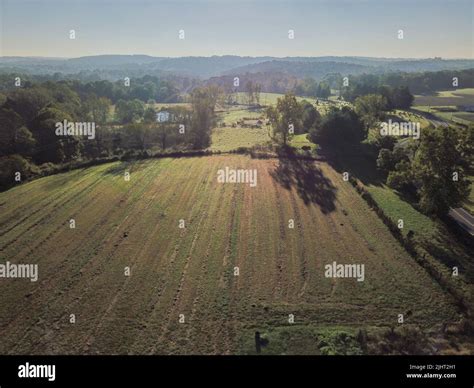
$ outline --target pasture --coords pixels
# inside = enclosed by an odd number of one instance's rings
[[[353,331],[361,327],[396,326],[398,314],[410,313],[407,323],[427,328],[458,319],[458,314],[445,293],[401,247],[378,217],[340,174],[325,163],[280,159],[258,160],[244,156],[217,155],[208,157],[164,159],[106,164],[42,178],[0,193],[0,256],[3,261],[39,264],[38,282],[21,279],[3,279],[0,283],[0,354],[221,354],[252,353],[253,332],[270,328],[273,334],[269,348],[283,353],[291,341],[291,352],[319,352],[311,336],[324,334],[327,326]],[[257,186],[216,182],[217,171],[226,167],[237,169],[256,169],[258,177]],[[365,264],[365,280],[325,277],[325,264],[335,262]],[[303,349],[290,340],[291,332],[305,344]],[[70,229],[70,219],[75,219],[76,228]],[[125,172],[130,172],[130,182],[124,179]],[[294,316],[294,324],[288,322],[290,313]],[[289,220],[294,220],[294,228],[289,227]]]

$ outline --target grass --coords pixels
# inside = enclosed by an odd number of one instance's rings
[[[410,230],[414,231],[416,235],[430,240],[434,238],[437,230],[437,224],[432,220],[415,209],[409,203],[405,201],[394,191],[385,185],[370,185],[366,187],[379,205],[390,218],[396,221],[402,219],[404,223],[404,227],[402,232],[405,236]]]
[[[472,213],[470,214],[474,214],[474,177],[471,177],[471,188],[469,196],[464,205],[464,208],[469,211]]]
[[[438,92],[432,95],[415,95],[414,105],[415,107],[420,106],[451,106],[470,105],[474,105],[474,88],[466,88],[462,89],[450,90],[442,91]]]
[[[425,328],[455,320],[456,310],[441,288],[411,259],[349,183],[327,164],[296,160],[263,160],[240,156],[221,156],[151,160],[136,162],[118,162],[46,177],[19,186],[0,194],[1,258],[16,263],[38,263],[39,282],[4,278],[0,283],[0,353],[31,354],[229,354],[252,352],[247,345],[256,329],[261,328],[280,343],[274,351],[302,353],[317,345],[326,336],[327,352],[334,352],[340,341],[322,333],[324,327],[349,331],[360,327],[395,325],[398,313],[412,310],[411,322]],[[366,274],[364,283],[352,279],[332,279],[324,277],[324,264],[333,263],[365,263]],[[217,170],[226,168],[257,169],[258,185],[253,188],[245,184],[221,184],[217,182]],[[294,314],[296,325],[305,331],[287,324],[288,314]],[[76,314],[77,324],[69,324],[69,316]],[[125,170],[131,173],[130,182],[123,180]],[[76,228],[70,230],[68,221],[75,218]],[[289,219],[295,219],[295,229],[288,228]],[[179,314],[185,314],[185,324],[178,323]],[[124,267],[130,267],[131,276],[124,276]],[[185,220],[185,229],[177,227],[180,219]],[[239,267],[240,275],[234,277],[234,267]],[[347,349],[354,349],[350,340]]]
[[[474,122],[474,112],[469,112],[459,111],[457,107],[453,105],[427,106],[421,106],[415,106],[414,109],[420,111],[429,113],[446,121],[453,121],[468,125],[469,124]]]
[[[158,111],[162,109],[177,107],[181,107],[190,108],[191,105],[188,103],[156,103],[152,106]],[[147,105],[148,107],[148,104]]]
[[[253,110],[239,106],[231,106],[222,111],[217,111],[217,116],[218,122],[223,122],[229,126],[233,124],[237,124],[238,121],[246,119],[259,119],[259,118],[264,120],[265,116],[263,109]]]
[[[266,127],[258,128],[248,128],[238,127],[234,128],[230,127],[213,128],[212,143],[210,149],[214,151],[220,151],[225,152],[235,150],[240,147],[251,147],[264,144],[271,140]]]
[[[291,140],[290,145],[300,150],[303,146],[310,147],[312,151],[317,149],[317,145],[313,143],[309,140],[307,138],[308,133],[305,133],[303,134],[294,135],[292,139]]]
[[[385,177],[376,169],[374,162],[361,147],[355,152],[341,155],[338,168],[342,171],[347,171],[361,181],[382,210],[396,225],[401,218],[404,222],[402,233],[406,235],[410,230],[414,232],[414,239],[423,250],[428,254],[428,258],[434,267],[446,274],[450,274],[453,266],[462,267],[462,281],[458,283],[460,289],[472,291],[472,282],[474,278],[474,264],[472,260],[472,254],[467,246],[457,240],[455,232],[451,231],[443,222],[428,217],[415,208],[412,203],[395,191],[385,185]]]
[[[261,354],[266,355],[339,355],[359,355],[363,353],[359,343],[356,339],[357,330],[346,327],[322,327],[304,326],[296,324],[291,325],[263,328],[260,332],[265,345],[261,347]],[[238,354],[257,354],[255,347],[255,342],[253,339],[254,331],[248,330],[243,333]]]
[[[260,104],[263,106],[276,105],[278,98],[284,97],[284,94],[278,93],[272,93],[260,92]],[[236,94],[237,102],[241,104],[247,103],[246,93],[240,92]],[[304,97],[296,96],[297,100],[300,101],[306,100],[314,104],[316,101],[316,99],[311,97]]]

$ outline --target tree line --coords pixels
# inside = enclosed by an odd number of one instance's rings
[[[107,92],[112,83],[102,81],[98,84],[79,85],[77,81],[72,82],[66,81],[54,82],[49,81],[42,83],[37,83],[7,91],[0,102],[0,186],[7,187],[14,184],[14,173],[19,171],[23,179],[33,175],[46,173],[58,165],[149,151],[160,152],[168,150],[205,149],[210,145],[211,130],[215,123],[215,107],[220,91],[213,86],[193,89],[189,97],[189,104],[158,108],[153,100],[148,100],[146,104],[132,93],[128,93],[114,105]],[[58,129],[65,125],[72,125],[72,128],[94,128],[94,134],[70,132],[66,129],[58,134]]]
[[[384,96],[373,94],[357,97],[353,106],[332,106],[322,117],[313,105],[306,101],[298,102],[294,95],[288,94],[279,99],[275,107],[269,107],[265,113],[272,126],[273,137],[283,148],[287,147],[294,134],[307,133],[307,139],[323,148],[328,154],[343,155],[348,152],[361,152],[360,144],[364,143],[379,155],[373,161],[379,169],[386,174],[386,183],[391,187],[415,199],[419,208],[426,214],[441,216],[447,214],[450,208],[459,206],[468,198],[470,189],[470,178],[474,173],[474,126],[429,127],[423,130],[423,136],[413,141],[407,146],[399,142],[396,137],[378,135],[369,140],[368,131],[384,119],[387,103]]]

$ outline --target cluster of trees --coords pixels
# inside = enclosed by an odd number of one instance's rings
[[[468,197],[470,189],[470,181],[469,176],[473,174],[474,158],[474,127],[467,128],[463,127],[430,127],[424,129],[423,135],[420,140],[407,147],[395,145],[395,141],[380,150],[377,162],[377,167],[387,173],[387,184],[396,190],[416,195],[421,210],[428,214],[443,215],[447,213],[451,207],[457,207]]]
[[[258,83],[251,80],[250,80],[246,82],[246,87],[245,85],[246,91],[247,101],[248,105],[252,106],[255,105],[259,106],[260,105],[260,101],[261,85]]]
[[[260,92],[277,93],[285,93],[289,90],[294,90],[298,83],[299,82],[297,78],[284,73],[244,73],[246,74],[229,75],[225,75],[217,77],[212,77],[208,80],[204,81],[204,85],[213,85],[217,86],[226,94],[238,92],[247,93],[248,89],[247,86],[250,81],[254,85],[259,85]],[[234,81],[235,77],[239,77],[239,86],[235,86]]]
[[[272,138],[280,144],[287,145],[294,134],[308,133],[308,137],[312,142],[330,147],[345,144],[352,144],[357,143],[363,140],[367,137],[367,128],[359,116],[354,110],[347,106],[340,108],[332,106],[324,116],[321,116],[317,109],[309,102],[305,100],[298,102],[296,98],[293,94],[287,94],[283,97],[278,99],[276,106],[271,106],[267,108],[266,115],[273,129],[273,134]]]
[[[397,109],[409,109],[414,101],[414,97],[406,86],[399,86],[393,87],[386,85],[380,85],[376,83],[377,77],[372,75],[359,78],[357,81],[350,82],[348,86],[341,88],[341,96],[347,101],[354,102],[358,97],[373,94],[381,95],[385,98],[386,104],[386,110]]]
[[[354,103],[354,109],[367,129],[374,127],[376,124],[385,119],[387,111],[389,107],[387,100],[384,96],[376,94],[369,94],[363,96],[357,97]]]
[[[331,147],[335,147],[359,143],[367,137],[367,130],[359,116],[354,110],[346,106],[340,108],[338,107],[332,106],[327,113],[323,116],[319,125],[310,130],[308,137],[311,142],[331,148]]]
[[[413,94],[430,94],[437,91],[460,88],[470,88],[474,87],[474,69],[467,69],[465,70],[447,70],[432,72],[417,72],[413,73],[401,72],[389,72],[381,74],[366,74],[358,76],[349,76],[349,85],[354,84],[360,84],[373,85],[375,88],[383,85],[393,88],[404,86],[408,88]],[[338,76],[338,88],[343,89],[343,81],[342,76]],[[453,77],[457,78],[457,86],[453,84]]]
[[[56,82],[48,81],[41,84],[33,84],[29,87],[22,87],[6,92],[0,100],[0,186],[7,186],[13,183],[14,173],[20,171],[22,179],[39,172],[38,168],[47,169],[51,166],[77,161],[84,161],[132,152],[139,150],[159,149],[164,150],[171,147],[178,149],[202,149],[210,146],[211,130],[215,123],[215,104],[220,95],[220,90],[214,87],[198,88],[191,93],[191,106],[180,106],[167,108],[164,112],[166,119],[159,122],[155,104],[146,105],[139,99],[119,99],[115,107],[115,121],[111,115],[112,101],[106,97],[90,92],[78,92],[70,82]],[[77,134],[57,135],[58,123],[66,123],[94,125],[94,136]]]
[[[72,81],[63,81],[70,84],[72,89],[76,91],[79,95],[89,94],[93,94],[99,97],[105,97],[109,99],[114,103],[120,100],[130,100],[137,99],[143,102],[147,102],[150,100],[169,103],[180,102],[179,90],[169,81],[160,79],[154,76],[144,76],[140,78],[124,79],[113,82],[105,80],[96,81],[84,83],[76,80]]]
[[[295,88],[295,94],[298,95],[310,97],[316,97],[326,99],[331,95],[331,89],[329,83],[325,81],[318,82],[312,78],[308,78],[298,83],[298,84]]]
[[[372,142],[379,152],[376,162],[378,168],[386,173],[386,182],[390,187],[415,197],[421,211],[431,215],[444,215],[453,207],[459,206],[468,197],[470,189],[470,178],[474,173],[474,126],[468,127],[430,127],[423,130],[423,136],[409,143],[398,143],[396,138],[389,136],[378,136]],[[326,148],[345,152],[346,147],[359,144],[367,139],[368,129],[383,118],[388,104],[384,95],[370,94],[356,98],[354,109],[348,106],[338,107],[332,106],[322,118],[311,104],[304,101],[299,103],[294,95],[288,94],[278,100],[277,105],[267,109],[267,116],[273,128],[273,138],[283,145],[287,144],[293,133],[309,132],[308,136],[309,140]]]
[[[287,94],[283,97],[278,99],[276,106],[271,106],[267,108],[266,115],[273,129],[272,138],[278,143],[285,145],[290,141],[294,134],[299,134],[308,132],[315,128],[319,124],[321,117],[319,113],[312,104],[305,100],[299,103],[293,94]]]

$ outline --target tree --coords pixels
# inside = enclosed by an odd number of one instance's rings
[[[119,100],[116,105],[116,110],[115,115],[116,113],[117,120],[124,124],[137,122],[143,117],[145,109],[144,103],[137,99],[131,101]]]
[[[38,88],[15,90],[9,94],[5,103],[4,107],[8,109],[9,108],[13,110],[21,116],[25,123],[29,124],[38,114],[40,110],[53,100],[48,91],[43,88],[36,87]]]
[[[150,139],[152,132],[151,126],[143,123],[132,123],[124,126],[124,130],[126,135],[127,141],[126,139],[126,144],[129,148],[136,149],[143,151],[148,148],[148,143]]]
[[[246,84],[247,103],[249,106],[254,105],[255,98],[254,95],[254,86],[252,81],[250,79]]]
[[[318,88],[317,86],[316,96],[321,98],[326,99],[331,95],[331,90],[329,84],[323,81],[324,82],[319,83]]]
[[[291,94],[286,94],[283,98],[278,98],[276,107],[271,106],[267,109],[266,114],[273,128],[273,139],[280,143],[287,146],[287,143],[292,137],[294,133],[299,131],[302,127],[302,107],[298,102],[295,96]]]
[[[405,109],[409,109],[414,101],[414,97],[406,86],[401,86],[399,87],[394,89],[392,95],[392,99],[394,107],[394,108]]]
[[[385,116],[385,110],[387,110],[387,102],[386,98],[381,95],[373,94],[368,94],[368,95],[357,97],[354,104],[355,106],[355,111],[360,117],[363,122],[367,128],[371,128],[376,125],[379,121],[383,120]]]
[[[192,147],[195,149],[203,149],[208,147],[211,143],[211,130],[215,123],[215,105],[219,96],[219,90],[212,86],[194,89],[191,95],[191,100],[192,112],[190,136]]]
[[[401,191],[406,191],[409,187],[413,186],[413,182],[414,176],[412,168],[412,164],[407,160],[403,160],[396,164],[394,170],[390,171],[387,178],[387,185],[394,189]]]
[[[18,154],[13,154],[15,155],[11,155],[0,157],[0,188],[7,188],[15,183],[15,174],[20,173],[21,182],[30,176],[31,176],[33,169],[27,160]]]
[[[66,121],[72,122],[73,121],[70,115],[62,111],[55,106],[51,105],[40,112],[31,125],[32,131],[37,142],[34,158],[38,163],[52,162],[53,163],[60,163],[71,160],[78,156],[79,150],[79,140],[73,136],[56,136],[56,123]]]
[[[0,155],[18,154],[29,155],[33,152],[33,148],[35,141],[32,134],[24,124],[23,119],[14,111],[11,109],[0,108],[0,121],[1,125],[0,134]]]
[[[255,83],[254,88],[255,101],[258,106],[260,105],[260,95],[262,87],[261,84],[257,83]]]
[[[145,123],[152,123],[157,121],[157,113],[154,107],[152,106],[148,106],[150,107],[147,107],[144,113],[144,117],[143,119]]]
[[[376,163],[378,168],[384,171],[389,172],[396,169],[396,167],[400,162],[405,161],[409,162],[408,155],[403,147],[396,147],[393,151],[383,148],[379,152],[379,154]]]
[[[458,206],[468,197],[470,184],[468,172],[459,149],[467,147],[462,143],[465,139],[456,128],[430,127],[425,129],[411,167],[416,181],[419,187],[420,207],[427,213],[441,215],[446,214],[450,208]],[[472,147],[473,143],[467,146]]]
[[[309,102],[304,100],[300,103],[302,107],[302,122],[301,133],[309,132],[313,128],[314,128],[319,124],[321,120],[321,116],[317,109]],[[300,131],[296,132],[299,133]]]
[[[310,131],[309,139],[314,143],[330,146],[349,144],[355,144],[360,142],[368,135],[358,115],[353,110],[348,107],[337,108],[333,106],[323,118],[320,125],[316,128]]]
[[[86,97],[82,103],[82,117],[86,116],[87,120],[94,122],[99,125],[106,123],[111,106],[111,102],[108,98],[104,97],[98,97],[95,95],[91,94]]]

